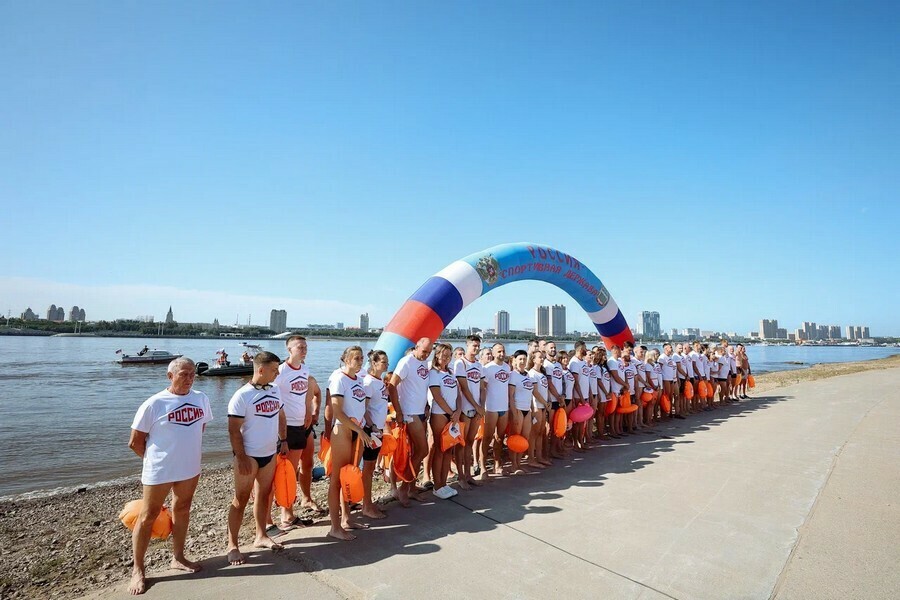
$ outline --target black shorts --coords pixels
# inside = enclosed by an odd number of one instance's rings
[[[274,454],[264,457],[252,457],[257,463],[259,469],[262,469],[268,465],[272,460],[276,456]]]
[[[530,410],[527,410],[519,409],[523,417],[528,416]]]
[[[728,378],[716,378],[716,380],[720,382],[724,382],[728,381]]]
[[[294,426],[288,425],[287,428],[286,441],[290,450],[301,450],[306,448],[307,444],[307,440],[312,431],[312,425],[308,428],[301,426]]]
[[[363,449],[363,459],[366,461],[373,461],[377,459],[380,453],[380,447],[371,448],[364,446]],[[367,433],[365,434],[371,435],[373,431],[371,427],[367,426],[363,430]],[[354,433],[355,437],[357,435]]]
[[[559,402],[557,401],[552,401],[551,405],[553,410],[558,410],[560,407]]]

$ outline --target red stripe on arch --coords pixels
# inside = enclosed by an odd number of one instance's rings
[[[415,341],[423,337],[427,337],[434,341],[438,339],[445,326],[438,314],[427,305],[415,300],[407,300],[385,328],[385,330],[402,336],[410,340]]]
[[[619,346],[621,348],[626,341],[634,341],[633,335],[629,328],[625,328],[622,332],[613,336],[601,336],[608,350],[615,345]]]

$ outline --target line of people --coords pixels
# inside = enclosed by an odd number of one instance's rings
[[[341,366],[330,375],[324,394],[305,364],[308,342],[300,335],[286,340],[288,358],[283,362],[271,351],[256,354],[252,379],[234,393],[228,405],[229,436],[234,456],[234,493],[228,513],[227,561],[235,566],[246,561],[237,540],[247,503],[254,494],[255,548],[281,549],[275,537],[285,530],[312,523],[295,516],[292,507],[282,508],[278,526],[272,522],[273,480],[277,453],[287,458],[299,474],[300,506],[321,512],[311,495],[314,443],[310,442],[325,396],[323,447],[327,447],[331,475],[328,494],[329,536],[343,541],[356,538],[352,530],[361,528],[343,495],[339,474],[345,466],[362,464],[364,494],[360,514],[375,520],[386,516],[372,497],[372,480],[379,466],[389,472],[393,495],[404,508],[430,491],[437,499],[448,499],[459,493],[450,483],[451,468],[456,474],[458,488],[467,490],[497,476],[545,469],[574,452],[583,452],[605,440],[655,426],[662,419],[681,418],[747,397],[750,366],[743,345],[664,344],[661,350],[628,344],[608,350],[577,341],[572,352],[558,351],[554,341],[537,340],[508,357],[503,343],[481,348],[481,338],[471,335],[462,349],[423,338],[391,369],[384,351],[369,351],[366,371],[361,346],[349,346],[341,355]],[[133,571],[129,591],[139,595],[146,590],[144,559],[153,525],[170,491],[172,495],[173,568],[194,572],[202,567],[183,555],[190,507],[199,476],[202,432],[212,416],[207,395],[192,389],[195,367],[191,359],[181,358],[169,363],[169,386],[140,405],[132,425],[130,446],[142,459],[143,506],[133,531]],[[404,436],[408,464],[391,463],[380,449],[388,437]],[[463,439],[447,448],[441,442],[449,427]],[[590,405],[588,420],[570,420],[573,410]],[[519,435],[528,442],[524,446],[508,444]]]

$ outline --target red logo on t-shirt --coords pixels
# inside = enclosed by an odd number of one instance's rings
[[[189,426],[197,422],[202,420],[204,416],[204,412],[202,408],[189,404],[185,403],[167,414],[167,421],[173,424],[185,426]]]
[[[352,391],[353,397],[358,401],[364,401],[366,397],[364,390],[358,386],[353,386]]]
[[[450,375],[444,375],[442,381],[444,386],[450,388],[456,387],[457,385],[456,379]]]
[[[482,377],[480,372],[476,369],[472,369],[466,372],[467,380],[475,383],[479,383]]]
[[[428,370],[424,365],[420,365],[417,369],[416,373],[419,377],[423,379],[427,379],[428,375]]]
[[[495,377],[498,381],[503,382],[508,382],[510,375],[508,371],[500,369],[496,372]]]
[[[278,414],[281,408],[281,402],[274,396],[269,394],[265,394],[253,402],[255,413],[259,416],[270,418]]]
[[[308,381],[305,379],[298,379],[291,382],[290,391],[295,394],[302,394],[307,391],[308,387]]]

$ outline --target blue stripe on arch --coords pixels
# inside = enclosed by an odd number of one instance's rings
[[[461,294],[451,282],[441,277],[433,276],[426,281],[409,299],[416,300],[430,307],[441,319],[446,328],[463,307],[463,300]]]
[[[618,334],[627,328],[627,322],[620,309],[614,318],[607,323],[596,325],[601,334],[609,337]]]

